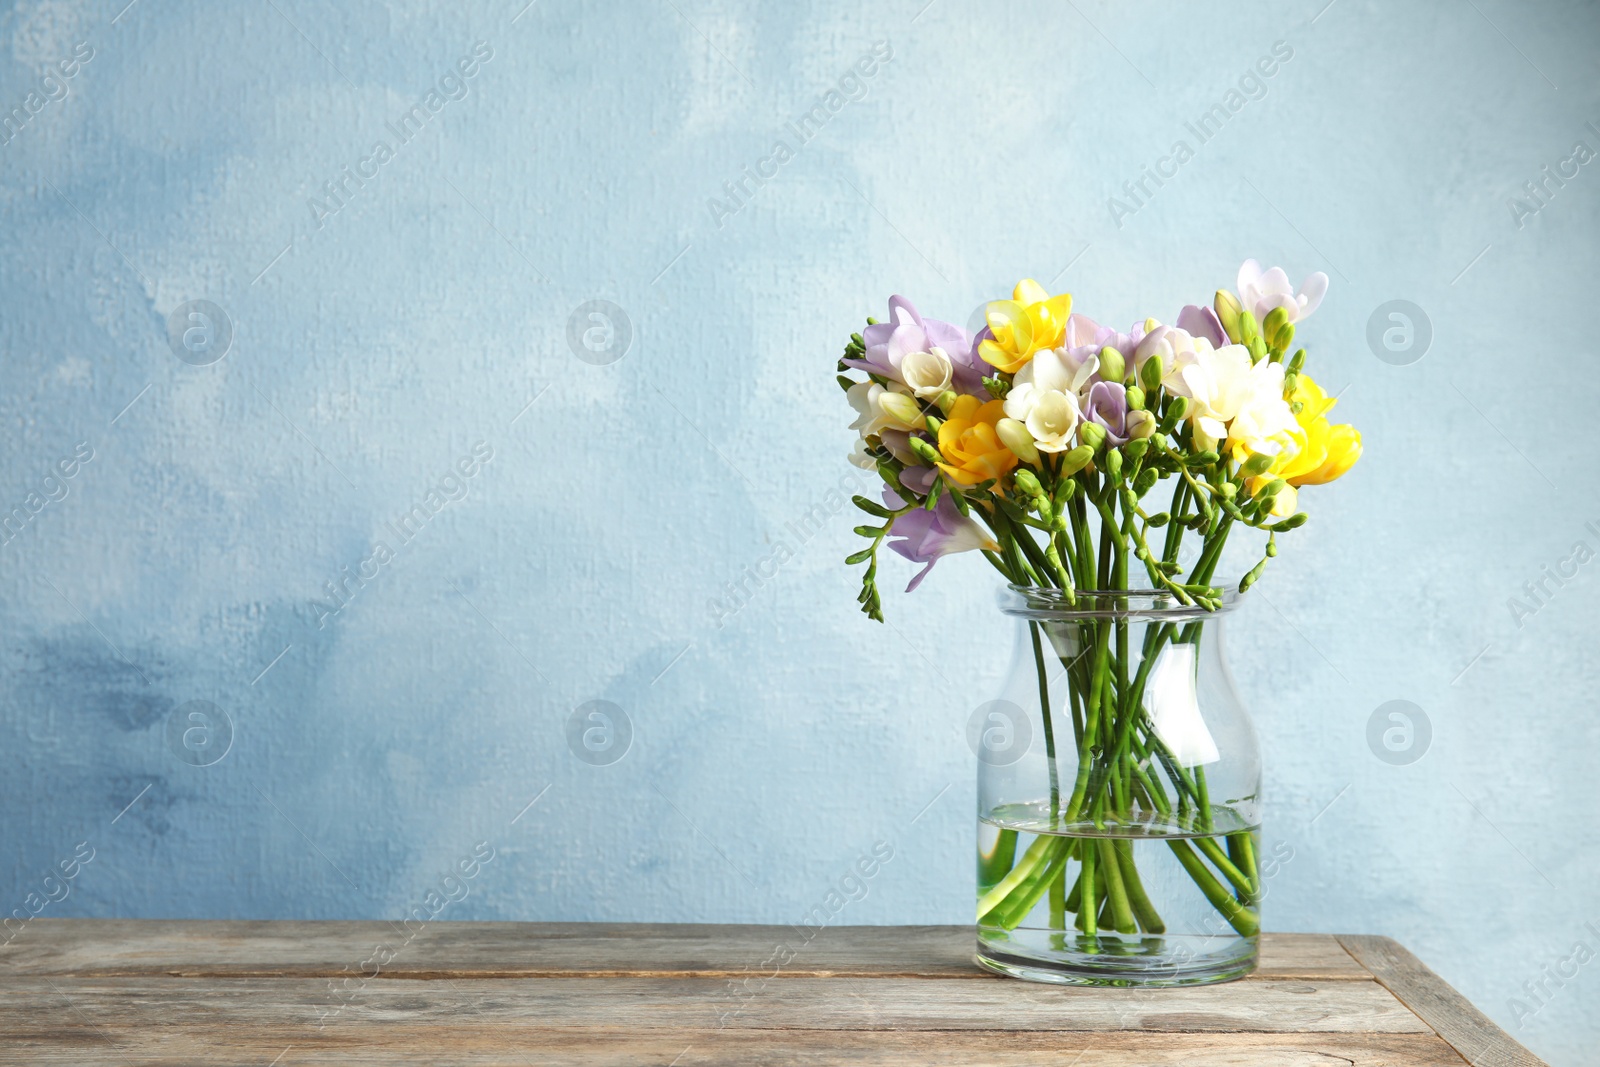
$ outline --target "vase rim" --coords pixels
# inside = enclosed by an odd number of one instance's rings
[[[1075,590],[1070,603],[1064,590],[1011,583],[1001,595],[1001,610],[1006,614],[1038,621],[1067,621],[1089,619],[1149,619],[1171,621],[1214,618],[1229,614],[1243,602],[1243,596],[1234,589],[1225,591],[1218,607],[1212,610],[1196,604],[1182,604],[1171,591],[1151,589],[1101,590]]]

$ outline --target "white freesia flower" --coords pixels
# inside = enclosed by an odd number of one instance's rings
[[[1205,354],[1197,350],[1198,361],[1182,368],[1182,381],[1192,405],[1190,413],[1196,446],[1203,450],[1215,449],[1223,441],[1233,450],[1276,455],[1296,422],[1283,393],[1284,366],[1266,361],[1252,365],[1248,351],[1243,345],[1228,345]]]
[[[1059,453],[1073,448],[1073,436],[1081,419],[1081,414],[1076,396],[1072,393],[1050,390],[1034,390],[1037,394],[1023,423],[1040,451]]]
[[[875,382],[863,382],[852,386],[847,394],[849,403],[858,413],[858,418],[851,424],[851,428],[856,430],[864,437],[879,435],[885,429],[908,430],[916,428],[893,409],[903,407],[903,403],[891,400],[886,407],[886,398],[898,396],[910,398],[901,390],[890,391]]]
[[[1251,311],[1259,323],[1264,322],[1267,314],[1275,307],[1284,307],[1291,323],[1296,323],[1309,317],[1319,305],[1327,291],[1329,279],[1325,273],[1315,271],[1305,279],[1297,294],[1282,268],[1275,267],[1263,272],[1258,261],[1250,258],[1242,264],[1237,279],[1238,296],[1243,309]]]
[[[1090,379],[1098,369],[1098,357],[1090,353],[1081,359],[1076,358],[1068,348],[1042,350],[1014,374],[1012,393],[1008,394],[1008,400],[1021,388],[1028,387],[1040,390],[1079,394],[1087,389]],[[1025,416],[1012,415],[1018,419]]]
[[[1006,416],[1024,424],[1040,451],[1059,452],[1072,448],[1072,437],[1081,419],[1081,412],[1077,391],[1095,371],[1097,363],[1093,356],[1080,365],[1062,351],[1043,350],[1018,371],[1004,402]]]
[[[850,462],[857,467],[868,470],[876,469],[878,460],[868,453],[865,438],[858,437],[854,443],[848,457]]]
[[[1201,362],[1212,355],[1214,349],[1210,340],[1204,337],[1196,337],[1181,328],[1156,324],[1140,342],[1135,351],[1134,364],[1141,371],[1150,358],[1159,355],[1162,360],[1163,373],[1162,384],[1167,391],[1176,395],[1189,396],[1188,388],[1183,379],[1183,369]]]
[[[936,398],[951,387],[953,364],[947,353],[937,346],[932,346],[926,351],[908,353],[902,357],[899,369],[905,383],[917,397],[925,399]]]

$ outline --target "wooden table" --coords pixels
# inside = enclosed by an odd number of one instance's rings
[[[792,927],[463,923],[159,921],[39,919],[0,950],[0,1063],[31,1065],[407,1065],[796,1064],[1197,1065],[1535,1065],[1540,1063],[1395,942],[1382,937],[1265,934],[1260,971],[1245,980],[1217,986],[1157,991],[1061,988],[993,976],[972,965],[973,933],[968,927],[838,927],[807,934]]]

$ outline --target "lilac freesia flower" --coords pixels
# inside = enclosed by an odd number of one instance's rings
[[[939,472],[930,467],[922,466],[905,466],[899,474],[899,480],[902,485],[915,492],[925,496],[932,489],[932,484],[938,476]]]
[[[1215,312],[1211,307],[1192,305],[1187,305],[1181,310],[1176,323],[1177,327],[1185,331],[1193,337],[1205,337],[1214,347],[1219,348],[1230,343],[1222,326]]]
[[[888,547],[911,562],[927,564],[913,578],[907,587],[906,592],[914,591],[939,559],[945,555],[977,549],[998,551],[999,547],[973,519],[962,515],[949,496],[940,497],[933,510],[919,508],[898,516],[893,520]],[[887,487],[884,491],[884,502],[891,508],[904,507],[904,502]]]
[[[984,393],[981,382],[985,365],[976,363],[974,344],[963,328],[935,319],[924,319],[907,298],[896,294],[889,299],[889,320],[866,327],[862,336],[865,346],[865,358],[845,360],[846,365],[899,382],[905,382],[900,366],[905,356],[937,347],[950,359],[952,371],[952,385],[957,391],[978,394]]]
[[[1122,383],[1101,381],[1096,383],[1090,388],[1083,414],[1085,419],[1094,422],[1105,429],[1107,446],[1120,446],[1128,442],[1129,436],[1126,424],[1127,418],[1127,402],[1126,391]]]

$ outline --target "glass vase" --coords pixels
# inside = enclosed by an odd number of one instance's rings
[[[1015,651],[1002,693],[972,716],[970,738],[978,755],[978,963],[998,972],[1032,980],[1085,985],[1166,986],[1225,981],[1252,972],[1258,959],[1261,760],[1257,738],[1226,663],[1222,627],[1240,598],[1231,593],[1213,610],[1180,603],[1167,593],[1146,591],[1080,592],[1013,586],[1002,597],[1002,610],[1016,625]]]

